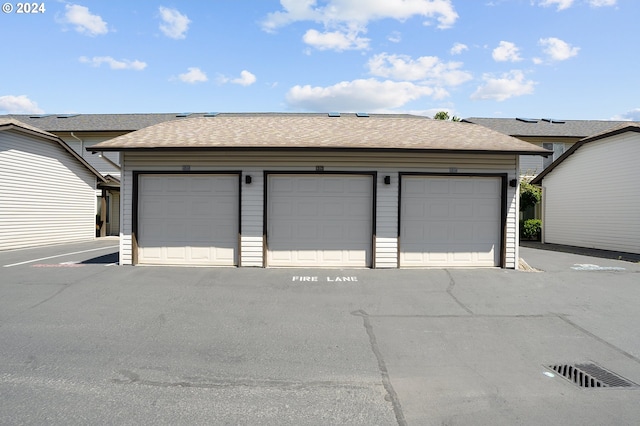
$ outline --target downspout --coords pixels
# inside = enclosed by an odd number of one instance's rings
[[[80,154],[83,159],[84,157],[84,141],[76,136],[73,132],[70,132],[70,135],[74,138],[80,142]]]

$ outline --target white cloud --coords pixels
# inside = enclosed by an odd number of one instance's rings
[[[617,0],[589,0],[589,4],[593,7],[615,6],[617,2]]]
[[[579,47],[573,47],[569,44],[564,41],[553,37],[549,37],[551,38],[539,39],[539,45],[543,46],[543,51],[551,60],[556,61],[561,61],[566,60],[577,55],[580,49]]]
[[[26,95],[21,95],[17,96],[11,95],[0,96],[0,110],[10,114],[24,113],[31,114],[40,114],[44,112],[41,108],[38,107],[37,103],[28,98]]]
[[[197,67],[189,67],[187,72],[182,74],[178,74],[178,79],[183,82],[191,84],[208,81],[207,75],[201,70]]]
[[[523,72],[519,70],[513,70],[508,73],[506,73],[499,77],[495,77],[490,74],[483,75],[484,84],[477,89],[471,96],[471,100],[490,100],[503,101],[512,97],[532,94],[534,90],[535,82],[531,80],[526,80]]]
[[[358,37],[358,33],[357,31],[346,33],[339,31],[327,32],[321,33],[314,29],[311,29],[307,31],[303,37],[303,41],[307,44],[320,50],[334,50],[338,51],[351,50],[357,50],[368,49],[370,39]]]
[[[400,107],[411,101],[424,97],[429,96],[439,99],[449,95],[444,89],[435,89],[408,82],[380,81],[373,79],[359,79],[352,81],[346,81],[327,87],[313,87],[309,85],[302,86],[298,85],[290,89],[286,96],[287,103],[293,107],[305,110],[316,111],[366,111],[371,112],[387,110]]]
[[[545,7],[556,6],[558,11],[565,10],[573,6],[576,0],[541,0],[537,3],[541,6]],[[585,0],[585,3],[587,3],[592,7],[596,7],[615,6],[618,0]]]
[[[456,55],[460,54],[464,51],[469,49],[468,46],[462,43],[455,43],[451,49],[449,54]]]
[[[283,10],[268,14],[262,24],[264,31],[273,31],[280,27],[299,21],[312,21],[329,25],[334,24],[355,23],[359,25],[365,25],[371,21],[389,18],[403,21],[415,16],[421,16],[428,19],[425,23],[429,24],[431,19],[437,19],[439,28],[449,28],[454,24],[458,17],[450,0],[369,0],[365,1],[359,0],[324,0],[325,6],[317,6],[317,0],[280,0]]]
[[[233,79],[231,81],[232,83],[237,84],[244,86],[248,86],[254,84],[257,80],[255,75],[250,72],[246,70],[243,70],[239,78]]]
[[[368,49],[370,40],[359,36],[367,32],[367,25],[373,21],[385,19],[393,19],[403,21],[416,16],[426,18],[425,25],[430,25],[434,18],[438,23],[438,27],[442,29],[452,27],[458,17],[450,0],[324,0],[320,2],[316,0],[280,0],[282,10],[268,14],[262,24],[263,31],[273,32],[279,28],[295,22],[311,21],[324,26],[324,33],[314,29],[307,30],[303,40],[311,46],[324,50],[331,49],[340,51],[345,50]],[[399,42],[399,36],[391,36],[390,41]]]
[[[65,7],[65,13],[63,18],[59,18],[57,19],[59,23],[74,25],[77,32],[91,36],[107,34],[109,30],[107,23],[98,15],[92,14],[87,7],[73,4],[67,4]]]
[[[104,63],[108,64],[111,69],[116,70],[134,70],[139,71],[143,70],[147,67],[147,63],[137,60],[133,60],[133,61],[125,59],[119,61],[109,56],[88,58],[83,56],[79,58],[79,62],[90,64],[91,66],[98,67]]]
[[[373,56],[370,60],[367,65],[371,74],[375,76],[397,80],[420,81],[423,83],[450,86],[456,86],[472,79],[471,73],[461,70],[462,63],[458,62],[442,62],[438,57],[432,56],[426,56],[415,59],[405,55],[398,55],[384,53]]]
[[[494,49],[492,53],[492,56],[495,61],[502,62],[517,62],[523,59],[519,56],[519,49],[514,43],[505,41],[500,41],[499,46]]]
[[[616,116],[611,118],[612,120],[627,121],[640,121],[640,108],[636,108],[621,115]]]
[[[162,21],[159,28],[167,37],[175,39],[182,39],[186,38],[186,33],[191,22],[187,16],[181,13],[177,9],[167,8],[160,5],[159,10]]]
[[[248,86],[254,84],[257,80],[256,76],[247,70],[244,70],[240,73],[240,77],[236,78],[232,78],[222,75],[217,78],[218,83],[223,84],[229,83],[236,84],[244,86]]]
[[[402,41],[402,35],[401,33],[397,31],[393,31],[387,38],[387,40],[393,43],[398,43]]]
[[[567,9],[571,7],[574,2],[574,0],[540,0],[539,5],[544,7],[557,6],[558,11]]]

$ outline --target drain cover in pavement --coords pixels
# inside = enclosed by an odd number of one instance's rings
[[[624,387],[637,387],[638,385],[593,363],[584,363],[582,364],[559,364],[547,366],[547,367],[579,386],[585,388],[606,388],[613,387],[617,388]]]

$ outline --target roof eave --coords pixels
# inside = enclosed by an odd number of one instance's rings
[[[382,152],[395,153],[408,152],[431,153],[441,153],[499,155],[537,155],[546,157],[554,153],[547,150],[542,151],[538,150],[497,150],[463,149],[423,148],[399,148],[395,147],[391,148],[379,147],[328,147],[318,146],[296,147],[258,147],[254,146],[244,147],[210,146],[206,147],[196,146],[166,147],[106,147],[92,146],[85,149],[91,153],[104,152],[138,152],[153,151],[157,152],[196,151],[285,151],[291,152],[314,151],[355,152]]]

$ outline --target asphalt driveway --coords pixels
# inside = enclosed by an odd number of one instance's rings
[[[0,424],[103,424],[394,425],[637,424],[640,416],[639,387],[582,388],[550,370],[549,365],[592,363],[635,383],[640,383],[640,263],[521,247],[521,257],[538,272],[499,270],[336,270],[137,267],[117,266],[117,241],[109,239],[86,243],[0,253]]]

